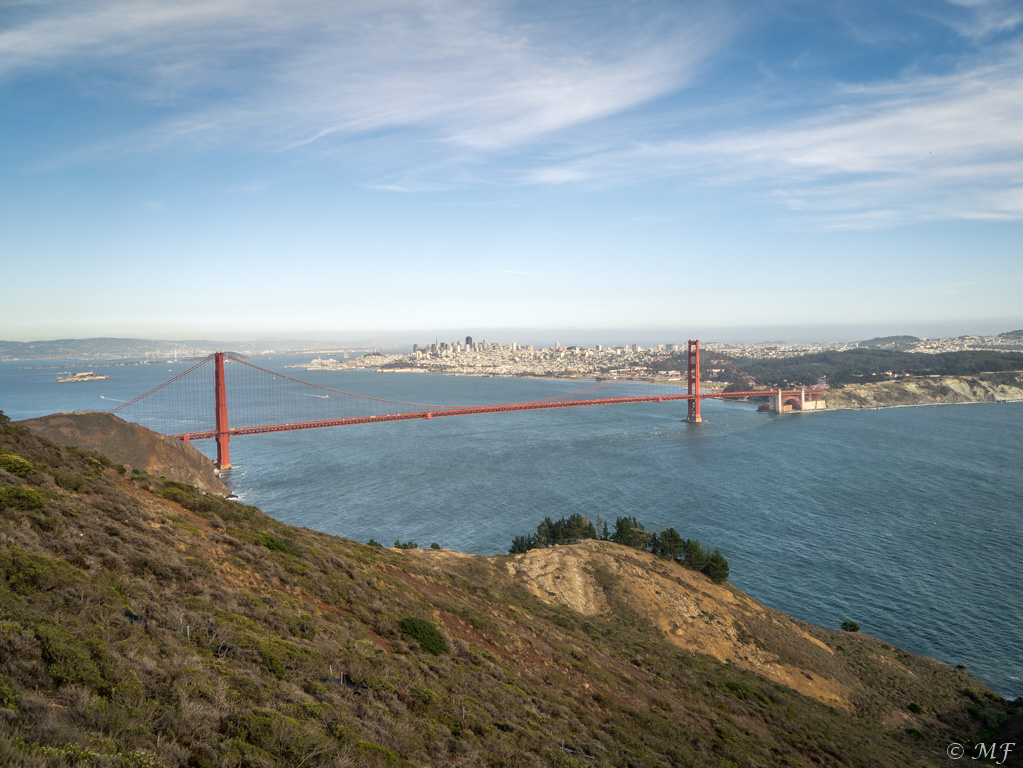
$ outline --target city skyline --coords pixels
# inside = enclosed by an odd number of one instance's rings
[[[212,0],[174,4],[104,0],[86,5],[59,1],[12,4],[0,26],[0,225],[4,232],[5,296],[0,305],[0,338],[16,341],[85,337],[346,339],[448,331],[593,337],[612,327],[623,337],[675,331],[748,339],[847,339],[906,333],[921,336],[990,335],[1023,327],[1023,9],[1002,0],[846,4],[789,0],[757,8],[729,2],[558,4],[556,8],[509,2],[353,3]]]

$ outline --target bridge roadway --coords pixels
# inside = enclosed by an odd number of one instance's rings
[[[260,434],[317,428],[435,418],[453,416],[588,406],[671,401],[688,401],[697,396],[686,393],[674,395],[662,395],[566,401],[541,401],[505,404],[443,408],[438,410],[376,415],[254,427],[228,428],[227,435],[234,436]],[[698,399],[736,399],[754,397],[778,398],[779,390],[759,390],[753,391],[722,393],[701,393]],[[186,441],[217,438],[217,430],[199,432],[178,434],[173,436]],[[791,390],[780,390],[782,399],[807,395],[816,395],[827,390],[813,388]]]

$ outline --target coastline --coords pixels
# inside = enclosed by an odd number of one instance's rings
[[[831,389],[824,397],[826,407],[820,410],[870,410],[880,408],[994,402],[1023,402],[1023,371],[977,373],[972,375],[913,377]],[[685,387],[686,381],[675,377],[649,378],[618,377],[611,379],[590,375],[548,375],[529,372],[491,372],[410,367],[384,368],[349,364],[335,369],[350,369],[373,370],[379,373],[408,373],[481,378],[550,380],[577,382],[584,385],[605,382],[630,382]],[[290,367],[309,369],[309,365],[295,365]]]
[[[825,398],[828,410],[873,409],[887,407],[902,407],[923,405],[961,404],[1023,401],[1023,371],[992,373],[964,376],[916,377],[831,390]]]

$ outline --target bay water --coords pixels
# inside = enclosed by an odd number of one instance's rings
[[[506,553],[514,536],[532,532],[541,518],[580,514],[613,522],[617,516],[635,516],[652,531],[667,526],[722,552],[730,563],[732,583],[767,604],[808,622],[836,629],[845,620],[857,621],[864,631],[910,651],[968,667],[969,671],[1008,699],[1023,696],[1023,403],[959,405],[766,416],[747,403],[705,400],[702,425],[684,423],[684,403],[601,406],[408,421],[233,438],[228,485],[242,500],[285,522],[363,541],[414,542],[481,554]],[[106,410],[183,371],[190,362],[93,368],[110,380],[56,385],[54,376],[68,361],[0,363],[0,409],[16,420],[64,410]],[[404,402],[465,405],[532,400],[578,389],[579,382],[350,371],[298,371],[296,377],[335,389]],[[251,361],[274,371],[303,358],[276,355]],[[192,443],[209,455],[216,455],[212,440]]]

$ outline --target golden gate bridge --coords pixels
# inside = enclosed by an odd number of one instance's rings
[[[308,429],[445,417],[588,406],[675,401],[686,401],[686,422],[701,423],[701,401],[706,399],[771,397],[771,411],[798,410],[816,406],[820,388],[702,392],[700,370],[700,342],[690,339],[685,355],[687,372],[684,393],[680,384],[637,381],[633,379],[602,381],[572,392],[524,402],[476,405],[434,405],[394,401],[355,394],[307,382],[254,365],[234,355],[218,351],[160,385],[108,411],[121,418],[186,441],[215,439],[217,447],[216,466],[223,470],[230,468],[229,444],[231,437]],[[756,381],[726,362],[732,370],[751,381]],[[243,407],[227,412],[229,402]],[[669,359],[674,353],[650,365]]]

